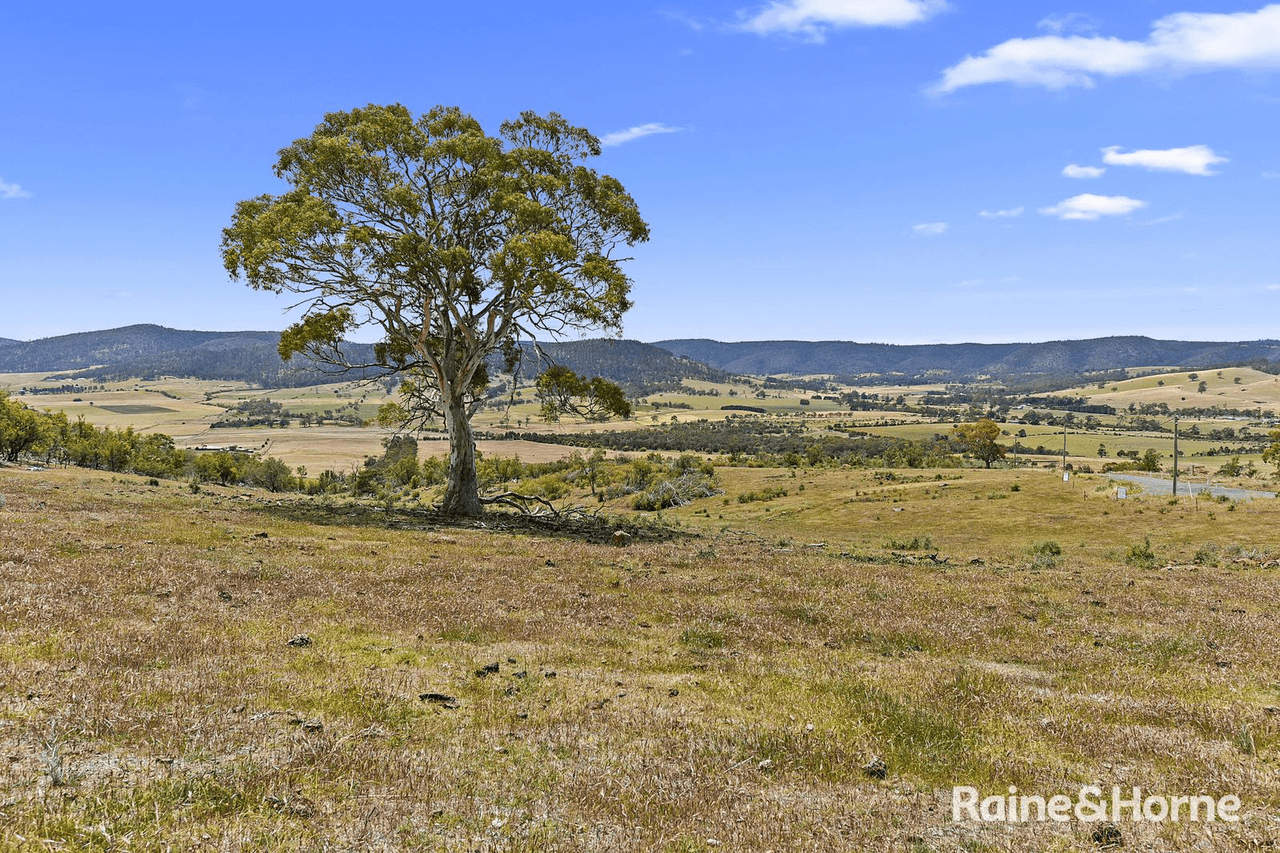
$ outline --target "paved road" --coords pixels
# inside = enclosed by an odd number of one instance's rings
[[[1231,499],[1251,499],[1259,497],[1274,498],[1277,494],[1272,492],[1242,489],[1222,486],[1207,486],[1202,483],[1191,483],[1180,478],[1178,488],[1179,495],[1206,494],[1215,496],[1224,495]],[[1105,475],[1111,478],[1125,480],[1141,485],[1146,492],[1155,495],[1172,495],[1172,480],[1153,476],[1112,472]]]

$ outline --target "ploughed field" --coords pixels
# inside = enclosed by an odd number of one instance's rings
[[[1085,784],[1172,795],[1239,796],[1240,822],[1118,823],[1125,849],[1270,850],[1280,839],[1280,509],[1270,500],[1236,504],[1146,497],[1118,502],[1102,478],[1067,485],[1046,472],[949,470],[890,481],[871,472],[722,471],[727,493],[663,515],[687,535],[663,540],[638,534],[627,548],[468,524],[444,526],[423,515],[210,486],[193,495],[186,485],[88,471],[0,470],[0,849],[23,850],[902,850],[906,851],[1095,850],[1098,824],[952,821],[952,785],[992,794],[1073,795]],[[737,501],[735,494],[772,487],[770,500]]]

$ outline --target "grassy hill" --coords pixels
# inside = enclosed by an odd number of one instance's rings
[[[1085,477],[1067,487],[1053,472],[945,470],[884,482],[872,472],[727,471],[727,493],[672,513],[702,535],[614,548],[565,537],[435,525],[415,516],[346,504],[290,502],[242,488],[153,486],[133,476],[0,468],[5,523],[0,525],[0,584],[6,592],[0,646],[0,781],[6,788],[0,844],[5,849],[222,849],[844,851],[853,850],[1096,851],[1091,823],[952,821],[951,785],[974,785],[984,795],[1074,795],[1084,783],[1164,795],[1240,796],[1241,823],[1119,821],[1126,849],[1258,850],[1275,846],[1280,808],[1280,663],[1272,644],[1280,522],[1274,501],[1240,505],[1228,518],[1159,499],[1108,500],[1110,486]],[[765,504],[732,498],[775,484],[787,495]]]

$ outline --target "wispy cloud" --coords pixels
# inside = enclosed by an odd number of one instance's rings
[[[607,134],[600,138],[600,142],[603,147],[614,147],[644,137],[657,134],[664,134],[680,132],[683,128],[671,127],[661,123],[647,123],[623,130]]]
[[[1206,145],[1197,145],[1186,147],[1158,150],[1142,149],[1121,154],[1120,146],[1111,146],[1103,149],[1103,161],[1110,165],[1135,166],[1155,171],[1175,171],[1193,175],[1208,176],[1218,174],[1208,168],[1215,164],[1228,162],[1228,158],[1218,155]]]
[[[1170,74],[1203,72],[1221,69],[1280,68],[1280,4],[1271,4],[1255,12],[1220,13],[1176,13],[1155,21],[1147,40],[1129,41],[1113,37],[1052,35],[1010,39],[977,56],[969,56],[945,70],[934,92],[944,94],[968,86],[1002,82],[1056,89],[1071,87],[1094,87],[1097,78],[1144,74]]]
[[[1075,179],[1091,179],[1100,177],[1105,173],[1106,169],[1101,167],[1084,166],[1072,163],[1063,168],[1062,175]]]
[[[696,32],[704,30],[708,26],[709,22],[703,19],[697,18],[679,10],[660,10],[659,14],[671,20],[681,24]]]
[[[774,0],[765,7],[754,12],[740,11],[740,28],[763,35],[781,33],[797,36],[815,42],[823,42],[828,30],[849,27],[901,27],[922,21],[947,8],[946,0]]]
[[[1050,15],[1038,22],[1037,28],[1057,34],[1061,34],[1065,32],[1076,33],[1091,32],[1097,29],[1095,22],[1089,15],[1082,13],[1069,13],[1064,15]]]
[[[1020,206],[1014,208],[991,211],[982,210],[978,212],[979,216],[985,218],[1013,218],[1021,216],[1024,211],[1024,207]]]
[[[21,186],[15,183],[8,183],[0,176],[0,199],[8,199],[29,197],[30,193],[22,188]]]
[[[945,233],[949,227],[948,223],[941,221],[936,222],[913,224],[912,229],[916,233],[928,236],[935,236]]]
[[[1154,226],[1180,220],[1184,217],[1184,213],[1180,212],[1177,213],[1140,223],[1138,223],[1144,226]]]
[[[1123,196],[1107,196],[1085,193],[1069,198],[1051,207],[1042,208],[1038,211],[1044,215],[1057,217],[1064,220],[1074,220],[1093,221],[1105,216],[1118,216],[1127,214],[1146,206],[1147,202]]]
[[[1271,180],[1280,179],[1280,172],[1272,171],[1268,170],[1261,173],[1263,178]]]

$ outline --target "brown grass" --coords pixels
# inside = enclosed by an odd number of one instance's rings
[[[1239,850],[1274,846],[1278,836],[1280,716],[1280,667],[1273,649],[1279,585],[1274,510],[1262,505],[1221,520],[1219,567],[1192,562],[1203,528],[1180,509],[1161,515],[1150,501],[1109,533],[1118,549],[1147,528],[1161,567],[1144,570],[1061,533],[1065,556],[1037,560],[1011,531],[982,542],[963,537],[967,508],[998,485],[969,471],[944,497],[906,496],[930,514],[885,512],[880,525],[818,550],[783,540],[780,525],[709,520],[705,537],[624,549],[470,529],[409,529],[308,523],[243,490],[147,487],[133,477],[0,470],[0,710],[0,849],[529,850],[1094,850],[1089,825],[994,827],[950,821],[951,784],[1054,795],[1093,781],[1167,793],[1239,794],[1248,818],[1241,825],[1121,825],[1129,848]],[[1005,511],[1019,495],[1054,515],[1030,539],[1104,522],[1099,500],[1055,499],[1024,480],[1020,492],[988,505]],[[889,764],[884,782],[860,772],[874,755]],[[430,691],[455,697],[457,709],[417,698]],[[928,534],[934,549],[904,547]],[[480,678],[475,670],[493,662],[500,672]],[[809,483],[809,498],[836,485]],[[286,644],[304,632],[311,646]]]

